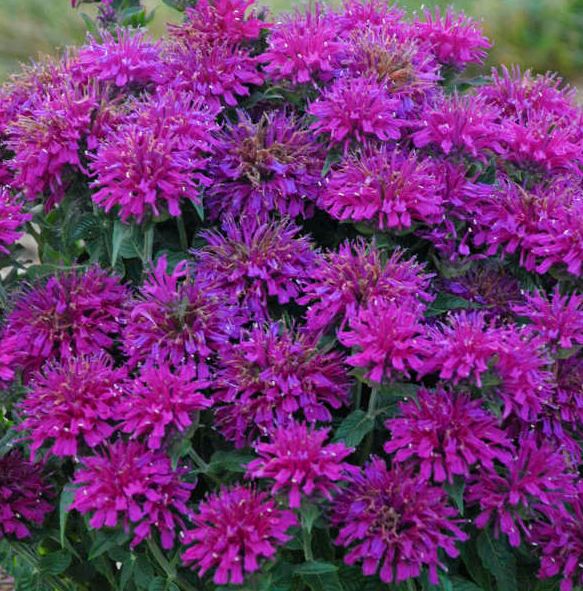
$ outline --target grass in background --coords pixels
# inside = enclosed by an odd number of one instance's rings
[[[537,71],[558,70],[565,76],[577,82],[583,67],[583,37],[580,32],[583,27],[583,0],[425,0],[426,5],[453,6],[483,20],[487,35],[496,42],[491,54],[492,63],[520,64],[525,67],[533,66]],[[78,12],[70,8],[70,0],[0,0],[0,79],[18,68],[20,63],[35,57],[40,53],[52,53],[65,46],[81,42],[85,34],[85,26]],[[178,20],[179,15],[156,0],[146,0],[150,9],[156,7],[156,17],[151,27],[155,34],[161,35],[169,19]],[[263,0],[276,12],[289,9],[294,4],[289,0]],[[419,10],[422,0],[401,0],[397,2],[411,11]],[[85,5],[81,10],[90,11]]]

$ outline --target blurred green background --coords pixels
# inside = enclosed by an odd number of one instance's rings
[[[517,63],[523,66],[531,66],[538,71],[557,70],[577,84],[583,76],[583,0],[425,0],[425,5],[451,5],[483,20],[486,31],[495,44],[490,59],[490,63]],[[78,12],[70,8],[70,0],[0,0],[0,80],[19,67],[19,63],[39,54],[56,51],[64,46],[80,42],[84,36],[85,27]],[[163,33],[167,20],[177,20],[177,14],[161,4],[161,0],[149,0],[145,3],[158,11],[152,27],[157,36]],[[262,0],[276,12],[292,7],[291,0]],[[420,8],[422,0],[402,0],[398,3],[412,11]]]

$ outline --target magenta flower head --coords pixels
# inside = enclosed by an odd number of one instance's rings
[[[209,44],[225,42],[237,44],[257,39],[263,30],[269,28],[269,24],[258,18],[254,4],[254,0],[199,0],[194,7],[186,7],[186,19],[181,25],[169,25],[171,36],[178,39],[182,39],[192,45]]]
[[[550,506],[557,506],[573,497],[575,491],[573,485],[574,475],[568,472],[563,454],[554,450],[548,443],[536,444],[533,437],[528,436],[520,442],[515,456],[511,462],[502,470],[483,467],[466,490],[465,497],[468,504],[479,505],[480,513],[474,522],[477,527],[483,529],[493,520],[496,538],[502,533],[507,535],[511,546],[520,546],[521,532],[528,537],[528,529],[526,523],[537,505]]]
[[[196,380],[196,368],[191,365],[184,365],[172,372],[167,364],[159,367],[145,366],[140,373],[127,387],[116,408],[116,417],[122,421],[119,427],[122,432],[129,434],[131,438],[146,441],[149,449],[156,450],[161,448],[164,440],[174,432],[184,433],[190,426],[196,413],[210,407],[211,403],[201,392],[209,386],[208,382]]]
[[[430,275],[424,273],[423,266],[412,259],[406,259],[404,251],[396,249],[387,261],[383,263],[380,251],[374,246],[367,245],[362,239],[352,243],[347,241],[340,245],[338,252],[330,252],[318,258],[315,269],[303,287],[305,295],[299,299],[299,303],[309,306],[306,314],[308,329],[315,331],[320,331],[339,321],[341,327],[358,314],[359,309],[375,299],[392,300],[400,301],[409,298],[431,301],[432,297],[429,292]]]
[[[340,28],[344,36],[349,35],[355,31],[360,31],[365,27],[376,28],[393,29],[404,28],[408,24],[404,21],[406,13],[403,9],[396,5],[388,3],[382,0],[343,0],[342,9],[337,17]]]
[[[506,463],[511,459],[509,451],[512,446],[505,432],[498,427],[498,422],[494,416],[482,408],[480,401],[472,401],[468,395],[452,393],[439,387],[435,392],[420,389],[417,394],[417,400],[408,400],[400,404],[400,416],[386,421],[385,426],[391,433],[391,440],[384,445],[384,449],[387,454],[394,454],[393,462],[406,462],[419,467],[419,473],[423,479],[439,482],[447,481],[451,483],[456,475],[468,477],[473,466],[483,466],[494,469],[494,459]]]
[[[200,578],[211,569],[215,569],[213,580],[216,585],[239,584],[244,583],[244,576],[260,569],[262,561],[274,559],[278,548],[292,538],[286,532],[298,523],[293,512],[278,509],[273,499],[269,498],[268,494],[249,487],[238,485],[231,488],[223,488],[217,493],[212,493],[199,504],[198,512],[193,517],[194,529],[186,533],[184,543],[190,547],[182,555],[184,563],[196,569]]]
[[[141,443],[116,441],[95,455],[81,458],[81,466],[75,474],[74,483],[77,487],[71,508],[84,515],[90,514],[89,526],[95,529],[112,528],[121,525],[127,531],[133,526],[133,538],[130,546],[133,548],[152,535],[152,530],[159,532],[163,549],[169,550],[173,547],[178,527],[182,532],[185,527],[183,517],[188,518],[193,514],[187,506],[194,485],[180,481],[187,468],[173,469],[169,458],[160,452],[149,451]]]
[[[443,15],[438,6],[432,14],[428,9],[424,10],[424,19],[418,19],[415,23],[415,32],[418,39],[429,44],[437,59],[441,64],[459,69],[463,69],[467,64],[473,63],[482,64],[487,56],[487,50],[491,47],[491,43],[478,26],[475,21],[467,17],[462,13],[456,13],[449,7]]]
[[[547,342],[555,344],[561,348],[568,349],[578,345],[583,345],[583,297],[576,294],[568,296],[562,296],[557,286],[550,297],[540,291],[531,295],[525,294],[526,304],[512,308],[516,313],[529,319],[534,330],[544,338]]]
[[[428,353],[428,342],[424,335],[424,329],[421,323],[422,317],[422,306],[410,299],[399,301],[388,301],[379,299],[360,309],[357,315],[349,320],[349,327],[339,332],[338,337],[341,344],[354,350],[346,362],[356,368],[364,368],[368,379],[379,384],[400,374],[409,377],[411,370],[419,372],[424,366],[424,359]]]
[[[269,435],[279,426],[289,425],[293,418],[303,419],[312,424],[319,422],[329,423],[332,419],[330,409],[337,409],[347,404],[350,386],[350,381],[341,355],[337,351],[323,352],[317,349],[317,336],[309,335],[296,330],[283,328],[280,324],[273,323],[264,327],[256,327],[244,334],[240,342],[222,349],[220,358],[221,366],[218,376],[215,397],[215,410],[216,425],[226,438],[241,447],[263,435]]]
[[[22,237],[23,233],[21,229],[24,224],[32,219],[32,215],[24,212],[22,204],[18,198],[12,196],[8,188],[0,186],[0,253],[9,254],[9,247]]]
[[[128,292],[118,279],[93,266],[85,273],[70,272],[50,277],[47,282],[35,284],[17,299],[13,309],[7,316],[0,345],[0,351],[14,355],[15,368],[21,369],[27,381],[31,372],[38,369],[48,360],[65,360],[76,356],[93,355],[112,348],[120,330],[120,325],[124,318]]]
[[[29,463],[18,451],[12,451],[0,457],[0,540],[5,537],[13,537],[19,540],[31,537],[30,525],[40,526],[48,513],[52,512],[53,506],[51,502],[52,492],[42,479],[42,465]]]
[[[180,40],[168,46],[165,56],[166,70],[165,74],[170,88],[191,93],[196,97],[203,97],[212,110],[219,110],[223,105],[236,106],[239,97],[250,96],[250,86],[263,84],[264,79],[258,68],[258,57],[252,56],[249,48],[235,46],[225,43],[197,44],[191,45],[186,41]]]
[[[381,230],[395,229],[400,230],[408,228],[415,222],[430,224],[439,222],[444,214],[440,192],[436,188],[438,181],[433,173],[433,168],[429,161],[420,160],[414,153],[405,153],[382,146],[378,147],[373,145],[345,158],[329,179],[319,205],[336,219],[370,223]]]
[[[544,518],[534,523],[529,532],[529,542],[538,548],[541,558],[538,576],[542,579],[552,578],[557,576],[561,576],[560,591],[572,591],[573,587],[583,585],[583,537],[581,533],[583,529],[583,486],[580,482],[575,496],[569,501],[570,511],[566,511],[553,507],[541,507]]]
[[[206,278],[202,279],[195,277],[186,261],[179,263],[172,272],[168,271],[166,257],[160,257],[155,267],[146,278],[139,294],[132,304],[131,311],[123,334],[122,345],[130,366],[134,367],[140,363],[148,365],[167,364],[179,366],[186,362],[193,364],[200,379],[206,379],[209,375],[211,358],[219,346],[225,344],[231,336],[238,335],[238,319],[233,306],[223,294]]]
[[[48,209],[61,200],[76,173],[85,172],[80,154],[83,141],[90,135],[94,116],[98,107],[98,99],[95,91],[68,80],[54,86],[49,86],[29,99],[29,104],[22,114],[9,125],[7,131],[8,136],[7,147],[15,154],[10,166],[15,170],[14,185],[23,190],[27,198],[31,200],[46,194],[47,199],[44,207]]]
[[[267,48],[260,58],[266,72],[272,80],[290,82],[295,85],[331,81],[339,68],[341,60],[346,50],[345,43],[340,39],[337,15],[317,4],[315,10],[296,11],[273,26],[267,42]]]
[[[362,571],[365,576],[373,576],[380,570],[380,578],[385,584],[397,583],[420,576],[424,567],[428,569],[429,581],[433,584],[438,584],[438,567],[444,568],[439,556],[440,549],[453,558],[459,556],[455,541],[465,541],[468,537],[459,528],[455,510],[447,505],[447,496],[444,489],[432,486],[426,481],[398,465],[389,470],[382,459],[374,457],[334,501],[332,522],[340,529],[336,544],[350,549],[343,560],[350,565],[363,561]]]
[[[135,109],[122,124],[105,139],[94,156],[91,166],[95,179],[92,186],[98,189],[92,196],[93,201],[104,208],[106,212],[118,207],[122,221],[133,218],[140,222],[147,216],[157,216],[167,211],[173,217],[181,215],[181,199],[185,198],[196,204],[200,203],[199,189],[211,183],[205,174],[208,156],[214,145],[213,133],[217,128],[214,118],[216,113],[205,104],[203,100],[188,94],[169,92],[136,104]]]
[[[152,41],[143,30],[133,31],[129,29],[120,28],[113,34],[106,30],[102,30],[100,42],[90,35],[86,45],[80,49],[73,65],[73,74],[76,79],[84,83],[94,80],[102,82],[110,82],[119,88],[132,87],[144,87],[152,83],[156,84],[162,82],[161,71],[160,44]]]
[[[241,110],[237,122],[228,126],[219,138],[219,143],[211,168],[213,183],[206,192],[210,216],[215,219],[226,212],[235,216],[247,214],[266,220],[272,212],[278,212],[282,215],[310,217],[314,210],[314,205],[321,192],[322,182],[321,172],[325,162],[325,153],[320,145],[314,141],[311,132],[302,128],[298,119],[291,114],[281,111],[264,113],[256,123]]]
[[[316,120],[311,127],[318,136],[327,135],[331,145],[343,144],[345,151],[353,140],[363,142],[368,139],[377,139],[383,141],[400,140],[402,123],[396,116],[401,102],[387,93],[385,86],[374,78],[366,77],[343,77],[337,79],[332,86],[310,105],[309,112]]]
[[[468,155],[480,160],[485,160],[488,154],[495,153],[500,153],[504,151],[501,141],[502,136],[498,121],[500,113],[496,107],[487,103],[482,97],[469,95],[456,95],[446,96],[427,106],[419,124],[420,129],[413,133],[412,137],[415,147],[422,148],[432,145],[438,146],[446,155],[453,154]]]
[[[290,221],[260,223],[256,217],[244,216],[237,224],[232,217],[228,216],[223,223],[223,233],[213,230],[206,231],[202,235],[207,242],[207,247],[195,253],[198,259],[197,270],[200,275],[208,277],[221,291],[235,301],[253,318],[260,322],[269,320],[268,304],[270,298],[274,298],[278,303],[284,305],[298,298],[301,292],[300,282],[311,273],[315,262],[315,256],[310,242],[305,236],[299,236],[300,228]]]
[[[523,73],[518,65],[510,68],[502,66],[500,70],[492,69],[490,84],[483,86],[478,93],[485,97],[489,103],[493,104],[502,110],[504,115],[519,122],[525,120],[533,113],[548,113],[557,117],[576,116],[577,107],[574,89],[564,84],[562,79],[553,73],[541,74],[533,74],[530,69]]]
[[[21,403],[24,419],[19,428],[28,433],[28,437],[31,441],[31,459],[42,446],[49,445],[47,454],[65,457],[78,455],[79,446],[84,444],[93,448],[107,440],[113,432],[112,421],[116,419],[115,408],[121,392],[127,373],[124,368],[116,369],[109,358],[102,354],[94,357],[69,358],[59,362],[49,362],[32,378],[26,398]]]
[[[279,427],[272,433],[268,442],[259,442],[254,446],[259,457],[247,464],[247,476],[254,479],[269,479],[275,481],[271,489],[271,494],[276,495],[280,490],[288,494],[290,508],[300,508],[302,497],[323,497],[328,500],[332,500],[332,495],[340,491],[339,482],[347,480],[350,475],[355,473],[356,467],[342,461],[354,451],[341,443],[325,444],[330,429],[313,429],[303,424],[293,422],[286,426]]]
[[[433,326],[428,329],[428,336],[432,353],[426,360],[423,370],[424,374],[438,371],[441,379],[450,380],[455,384],[467,379],[473,379],[481,388],[481,376],[490,369],[489,365],[500,347],[501,337],[496,329],[488,326],[485,315],[480,312],[467,312],[463,311],[450,316],[446,323]]]

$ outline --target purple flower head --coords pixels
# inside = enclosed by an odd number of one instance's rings
[[[0,253],[9,254],[8,247],[16,242],[24,233],[20,230],[24,224],[32,219],[32,215],[24,212],[22,204],[18,198],[12,196],[8,188],[0,186]]]
[[[467,535],[460,530],[455,510],[447,505],[447,496],[444,489],[432,486],[426,481],[398,465],[388,470],[384,461],[374,457],[334,501],[332,521],[340,530],[336,543],[349,549],[344,559],[349,566],[361,561],[364,576],[374,576],[380,568],[380,578],[385,584],[397,583],[420,576],[423,568],[428,567],[429,580],[433,584],[438,584],[438,567],[445,568],[438,554],[441,549],[449,556],[454,558],[459,555],[455,542],[467,540]]]
[[[115,410],[117,418],[122,420],[119,430],[130,435],[132,439],[136,438],[147,442],[147,447],[153,450],[160,449],[166,437],[174,432],[184,432],[191,426],[194,414],[211,406],[210,402],[201,391],[210,386],[208,382],[196,380],[196,368],[191,365],[184,365],[172,372],[167,364],[159,367],[145,366],[140,373],[127,387]]]
[[[439,388],[434,392],[422,389],[417,392],[417,401],[408,400],[400,404],[400,417],[387,420],[385,426],[391,433],[391,440],[385,444],[384,449],[387,454],[394,454],[393,462],[407,462],[419,467],[421,478],[428,480],[432,478],[437,482],[447,481],[451,483],[456,475],[468,477],[473,466],[483,466],[493,469],[493,461],[496,459],[505,463],[509,462],[511,444],[505,432],[499,428],[497,419],[484,409],[479,401],[474,401],[464,394],[456,394]]]
[[[14,367],[22,370],[26,381],[32,372],[38,369],[48,360],[65,360],[76,356],[93,355],[111,349],[120,331],[120,324],[124,318],[128,292],[118,279],[93,266],[85,274],[70,272],[52,276],[45,282],[34,285],[17,299],[12,310],[7,316],[0,345],[0,352],[13,354],[15,361]]]
[[[257,39],[264,29],[270,28],[270,24],[263,21],[257,16],[253,0],[199,0],[194,7],[186,7],[186,20],[180,25],[170,25],[169,29],[172,37],[185,40],[189,45],[213,44],[225,42],[236,44]]]
[[[574,475],[568,472],[563,455],[555,450],[547,442],[538,446],[532,437],[528,437],[520,442],[516,456],[501,470],[483,467],[466,490],[465,497],[467,503],[479,505],[480,513],[473,523],[479,528],[485,528],[493,520],[496,538],[502,533],[507,535],[511,546],[519,547],[521,539],[521,531],[528,536],[527,521],[536,505],[555,506],[572,497],[574,493],[573,482]]]
[[[221,368],[219,372],[215,396],[216,424],[225,437],[240,447],[262,435],[268,435],[278,427],[289,425],[293,418],[304,419],[311,424],[318,422],[329,423],[332,419],[330,410],[347,405],[350,383],[342,356],[337,352],[320,352],[316,346],[317,338],[294,330],[284,329],[280,324],[273,323],[263,328],[256,327],[244,334],[241,342],[221,349]]]
[[[489,365],[499,348],[501,338],[497,330],[488,326],[484,313],[462,311],[449,317],[446,323],[433,326],[428,329],[429,346],[432,353],[427,357],[423,370],[424,374],[438,372],[441,379],[450,380],[455,384],[467,379],[474,379],[477,385],[481,387],[481,376],[489,370]]]
[[[552,72],[544,75],[535,75],[529,70],[522,72],[519,66],[514,66],[509,69],[503,65],[500,70],[492,69],[491,77],[491,83],[481,88],[479,94],[485,97],[487,101],[501,109],[504,115],[518,121],[526,120],[531,113],[546,113],[559,117],[563,117],[576,114],[575,90],[570,87],[563,85],[562,79]]]
[[[412,137],[414,144],[417,148],[423,148],[430,145],[437,145],[447,155],[456,153],[470,155],[474,158],[484,160],[489,152],[502,153],[503,149],[501,142],[502,135],[498,121],[500,113],[496,107],[487,103],[481,96],[457,95],[445,96],[433,104],[428,105],[425,111],[421,116],[420,129],[414,133]]]
[[[439,183],[433,173],[433,168],[430,162],[421,160],[413,153],[403,153],[397,150],[392,150],[384,146],[369,146],[360,151],[345,158],[329,179],[320,201],[320,206],[336,219],[371,223],[380,230],[409,228],[415,222],[430,224],[438,222],[443,215],[442,198],[435,186]]]
[[[165,57],[166,73],[170,88],[192,94],[197,97],[203,97],[212,110],[219,110],[222,105],[237,106],[238,97],[250,96],[249,86],[263,84],[264,79],[258,68],[258,58],[251,56],[250,49],[222,43],[199,45],[191,45],[186,41],[178,41],[168,47]]]
[[[18,451],[12,451],[0,457],[0,540],[4,537],[13,537],[19,540],[31,537],[30,525],[40,526],[48,513],[52,512],[53,507],[49,500],[52,496],[50,489],[43,481],[41,464],[32,464],[22,457]]]
[[[209,376],[211,359],[219,347],[238,334],[239,320],[232,303],[206,278],[195,277],[186,261],[179,263],[172,272],[167,271],[167,259],[161,256],[155,267],[146,278],[138,296],[131,305],[131,310],[123,335],[122,345],[130,366],[134,367],[139,364],[152,365],[170,364],[174,366],[190,363],[196,367],[198,379],[205,379]]]
[[[538,547],[541,557],[540,567],[538,575],[541,579],[553,578],[559,575],[561,578],[560,591],[572,591],[574,585],[579,586],[583,585],[583,485],[579,483],[577,494],[570,501],[570,511],[563,511],[558,508],[548,507],[540,508],[545,518],[534,523],[532,528],[529,532],[529,542],[534,546]]]
[[[101,31],[101,41],[89,36],[86,45],[79,50],[73,66],[73,75],[79,82],[86,83],[92,80],[97,80],[101,82],[112,82],[117,88],[132,87],[141,87],[162,82],[161,69],[160,46],[151,40],[144,31],[135,31],[119,28],[113,36],[108,30]]]
[[[560,422],[570,424],[575,428],[580,430],[583,423],[583,357],[573,357],[568,359],[558,361],[557,376],[557,382],[555,394],[555,405],[560,417]]]
[[[81,466],[75,474],[74,483],[77,487],[71,508],[84,515],[90,514],[89,526],[94,529],[111,528],[121,525],[127,530],[133,525],[133,539],[130,545],[133,548],[152,535],[152,530],[159,532],[163,549],[169,550],[173,547],[177,527],[182,531],[185,527],[183,517],[191,517],[192,513],[187,506],[194,485],[180,481],[181,477],[187,472],[186,468],[173,469],[170,460],[164,453],[147,450],[141,443],[117,441],[92,456],[80,458]]]
[[[247,465],[247,476],[254,479],[271,479],[275,481],[270,491],[273,496],[282,490],[288,495],[290,508],[300,508],[302,496],[309,497],[319,496],[332,501],[332,494],[340,491],[339,482],[347,480],[350,475],[355,473],[356,468],[342,461],[354,451],[341,443],[325,444],[330,429],[313,429],[303,424],[293,422],[288,425],[279,427],[272,433],[268,442],[258,442],[255,447],[258,457]]]
[[[406,28],[408,24],[403,20],[406,16],[406,12],[396,5],[392,5],[382,0],[343,0],[342,7],[342,11],[338,14],[337,18],[341,32],[346,36],[368,27],[379,27],[387,30],[394,29],[395,31]]]
[[[367,245],[363,240],[342,243],[337,252],[330,252],[318,258],[316,267],[303,287],[305,294],[299,299],[299,303],[309,306],[306,314],[308,329],[318,331],[329,327],[338,320],[343,328],[349,320],[355,317],[361,307],[376,299],[401,301],[408,298],[431,301],[432,297],[429,292],[430,275],[424,273],[423,265],[417,263],[415,259],[407,259],[403,250],[395,250],[386,262],[382,261],[381,252],[374,246]]]
[[[206,231],[202,235],[208,243],[207,247],[196,253],[198,260],[197,269],[200,275],[209,277],[221,291],[235,301],[257,321],[265,321],[269,319],[268,306],[269,298],[274,298],[283,305],[297,299],[301,292],[299,283],[310,274],[315,263],[315,257],[310,240],[303,236],[298,236],[300,229],[290,221],[260,223],[257,218],[243,216],[237,224],[230,215],[223,223],[223,233],[214,230]]]
[[[520,330],[513,326],[508,326],[503,333],[497,353],[497,360],[495,366],[495,371],[502,381],[498,392],[504,404],[503,418],[513,414],[527,422],[536,421],[544,405],[550,401],[552,394],[552,374],[548,369],[550,360],[544,350],[545,340],[533,334],[531,330]]]
[[[425,100],[435,87],[436,83],[440,78],[437,65],[431,52],[425,47],[420,45],[399,27],[392,24],[382,26],[370,26],[355,30],[349,38],[348,56],[344,61],[345,66],[352,74],[376,78],[392,96],[398,97],[401,101],[400,113],[409,113],[416,104]]]
[[[459,69],[463,69],[468,64],[473,63],[482,64],[487,56],[487,50],[491,47],[491,43],[481,30],[475,21],[465,16],[463,12],[457,13],[449,7],[443,15],[437,6],[432,14],[427,8],[424,12],[424,18],[416,21],[415,31],[418,39],[428,44],[441,64]]]
[[[211,182],[204,174],[207,164],[207,158],[214,145],[213,133],[217,128],[214,118],[216,113],[206,105],[202,99],[170,91],[153,99],[136,104],[135,110],[100,146],[90,165],[96,180],[91,185],[99,190],[91,198],[107,212],[118,207],[123,222],[131,217],[141,222],[147,214],[157,216],[166,211],[174,217],[181,215],[180,199],[185,198],[196,204],[200,203],[199,190]]]
[[[347,359],[347,363],[353,366],[365,369],[367,378],[376,383],[382,383],[385,379],[390,380],[397,374],[409,376],[411,370],[420,371],[423,367],[428,343],[424,336],[424,329],[421,323],[422,315],[422,307],[412,299],[407,298],[400,301],[372,300],[367,307],[361,308],[356,315],[349,320],[349,327],[338,333],[338,338],[341,344],[354,350],[352,355]]]
[[[80,157],[80,153],[83,142],[91,133],[94,116],[98,108],[98,99],[95,89],[85,88],[68,80],[56,86],[46,88],[44,92],[33,95],[27,108],[7,128],[8,139],[7,146],[15,154],[10,166],[15,170],[14,185],[23,190],[27,198],[31,200],[44,195],[48,196],[44,207],[48,209],[61,200],[75,173],[85,172]]]
[[[290,82],[295,85],[331,81],[339,66],[346,49],[344,43],[339,37],[338,19],[336,15],[317,4],[315,10],[297,11],[274,25],[269,36],[267,49],[259,58],[271,80]]]
[[[211,569],[216,569],[213,576],[214,584],[221,585],[243,583],[245,574],[255,572],[261,568],[261,561],[275,558],[277,547],[292,539],[286,532],[289,528],[298,524],[293,512],[278,509],[273,499],[269,498],[268,494],[255,489],[238,485],[231,488],[222,488],[220,492],[211,494],[199,504],[198,513],[193,517],[194,529],[186,533],[184,543],[190,546],[182,555],[183,561],[197,570],[200,578]]]
[[[375,139],[387,141],[400,139],[402,123],[396,116],[401,102],[389,94],[383,84],[371,77],[343,77],[337,79],[331,87],[323,92],[322,96],[312,103],[308,112],[316,118],[312,128],[318,136],[328,134],[330,145],[342,144],[346,151],[352,140],[363,142],[367,139]]]
[[[513,307],[516,313],[529,319],[534,330],[548,342],[555,344],[561,348],[568,349],[578,345],[583,345],[583,297],[576,294],[568,296],[562,296],[557,286],[550,297],[544,293],[538,291],[531,295],[525,294],[526,304]]]
[[[523,168],[550,173],[559,173],[569,171],[578,174],[583,161],[582,150],[582,143],[579,130],[579,122],[561,118],[542,112],[531,114],[526,122],[518,122],[508,119],[503,122],[501,136],[506,147],[504,155],[506,160]]]
[[[207,191],[210,216],[216,218],[227,212],[235,216],[247,214],[266,220],[272,212],[278,212],[282,215],[308,217],[312,215],[315,203],[321,192],[322,182],[321,173],[325,159],[323,148],[315,142],[310,131],[303,129],[296,117],[283,111],[264,113],[256,123],[246,114],[240,110],[237,122],[228,126],[219,138],[219,143],[212,165],[213,184]]]
[[[116,418],[115,407],[118,401],[127,372],[123,369],[116,369],[109,358],[102,354],[91,357],[68,358],[60,362],[50,362],[44,365],[42,371],[34,375],[29,385],[29,390],[21,405],[24,417],[19,429],[28,432],[28,437],[31,441],[31,459],[42,446],[48,446],[47,454],[63,457],[70,456],[77,456],[80,444],[93,448],[107,440],[114,431],[110,421]]]

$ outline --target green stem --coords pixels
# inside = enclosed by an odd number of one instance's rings
[[[147,227],[145,231],[144,238],[144,261],[148,264],[152,262],[153,253],[154,235],[154,226],[151,222]]]
[[[367,416],[371,419],[375,419],[376,403],[379,391],[379,388],[374,388],[373,386],[371,393],[368,406]]]
[[[191,458],[197,466],[203,473],[207,473],[209,468],[209,464],[203,460],[199,454],[191,447],[188,453]]]
[[[198,591],[196,587],[192,586],[189,582],[185,580],[176,573],[176,570],[170,563],[163,554],[160,548],[152,538],[147,538],[147,544],[148,548],[155,559],[166,575],[168,579],[174,581],[178,587],[184,591]]]
[[[312,562],[314,558],[312,548],[312,538],[311,534],[304,525],[302,531],[303,542],[303,546],[304,554],[306,562]]]
[[[179,236],[180,244],[182,250],[187,251],[189,246],[187,234],[183,216],[178,216],[180,217],[176,218]]]
[[[354,406],[355,410],[361,409],[360,408],[362,400],[362,383],[360,380],[357,382],[355,395]]]

